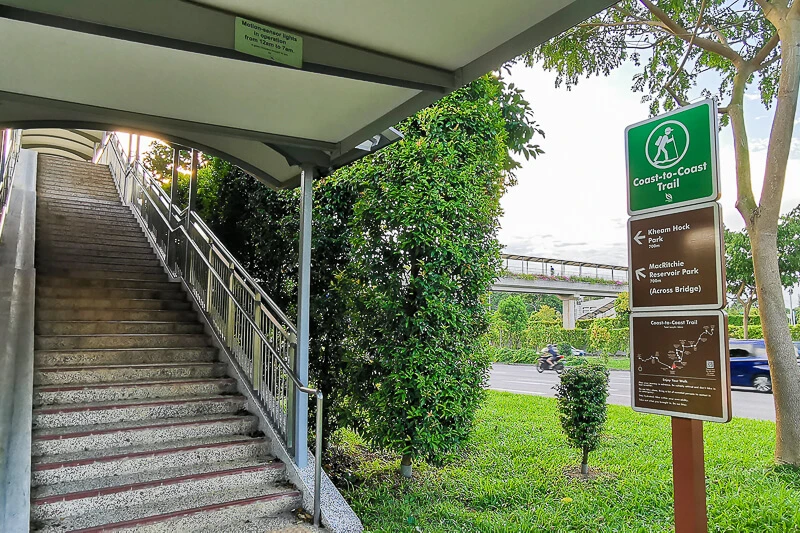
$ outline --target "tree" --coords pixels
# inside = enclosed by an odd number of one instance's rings
[[[741,304],[743,315],[742,325],[744,339],[749,338],[749,318],[751,309],[757,298],[751,247],[749,238],[745,232],[733,232],[725,229],[725,244],[727,291]]]
[[[750,239],[745,231],[733,232],[726,229],[725,234],[726,267],[728,291],[742,307],[743,319],[743,335],[745,339],[749,338],[749,332],[748,327],[751,310],[758,298]],[[797,283],[800,269],[800,245],[798,241],[800,237],[800,208],[796,208],[790,213],[780,218],[777,235],[779,276],[783,287],[790,287]]]
[[[627,291],[620,292],[614,302],[614,308],[617,320],[617,327],[624,328],[629,326],[629,318],[630,314],[629,301],[629,295]]]
[[[352,253],[345,275],[348,284],[350,340],[353,351],[352,395],[365,414],[361,430],[374,445],[401,453],[403,474],[410,475],[412,458],[441,459],[465,441],[483,395],[488,366],[479,349],[480,336],[486,331],[486,309],[483,298],[501,269],[497,238],[500,197],[513,180],[509,173],[515,164],[509,155],[521,139],[530,139],[531,133],[515,138],[508,129],[520,126],[505,119],[503,83],[493,76],[486,76],[449,95],[401,124],[405,139],[336,173],[338,179],[350,180],[358,192],[350,221]],[[528,105],[512,99],[511,105]]]
[[[498,307],[497,315],[500,320],[503,327],[509,334],[511,346],[510,347],[514,348],[518,347],[523,333],[527,326],[527,320],[528,316],[526,304],[521,296],[515,295],[501,301]]]
[[[543,305],[539,310],[531,314],[529,320],[532,322],[551,322],[560,321],[561,317],[560,313],[551,307],[547,305]]]
[[[486,294],[499,270],[499,247],[496,239],[500,194],[513,183],[516,163],[509,153],[539,154],[538,146],[529,142],[538,130],[530,118],[530,108],[519,91],[493,76],[485,76],[400,124],[406,139],[315,182],[310,325],[311,381],[326,394],[325,438],[338,425],[351,425],[378,446],[400,452],[407,467],[412,457],[442,459],[464,441],[482,396],[488,362],[479,345],[487,326]],[[217,199],[204,215],[214,232],[291,317],[296,303],[298,212],[298,192],[269,190],[235,167],[227,172],[217,185]]]
[[[568,367],[561,376],[560,383],[555,386],[561,424],[570,444],[582,451],[581,472],[584,476],[588,475],[588,454],[597,448],[607,416],[607,405],[609,372],[606,368],[595,365],[581,365],[573,367]]]
[[[561,300],[557,296],[541,294],[523,294],[512,295],[522,298],[526,305],[527,311],[527,315],[539,310],[543,305],[547,305],[553,308],[561,314],[563,305]],[[495,311],[501,302],[506,299],[512,297],[511,293],[492,292],[490,295],[490,308]]]
[[[722,101],[722,125],[732,125],[737,183],[737,208],[742,216],[752,244],[755,285],[773,379],[777,434],[775,456],[778,462],[800,465],[800,369],[797,365],[785,314],[778,264],[777,229],[796,112],[800,79],[800,2],[788,0],[708,0],[655,3],[651,0],[624,0],[532,51],[525,58],[528,63],[541,62],[544,68],[558,72],[557,84],[575,85],[582,76],[607,74],[628,60],[642,69],[634,78],[634,90],[644,92],[652,114],[686,104],[691,89],[704,83],[717,83],[716,90],[702,89],[702,95]],[[764,106],[775,106],[761,196],[757,202],[753,191],[748,140],[744,113],[744,98],[747,87],[756,85]]]

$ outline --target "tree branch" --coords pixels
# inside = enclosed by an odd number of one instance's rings
[[[677,37],[687,42],[690,41],[692,33],[673,20],[661,9],[649,0],[639,0],[658,19],[665,24],[670,32]],[[737,66],[744,62],[743,58],[735,51],[731,48],[722,43],[717,42],[710,39],[700,37],[695,39],[695,45],[709,52],[717,54],[730,60]]]
[[[691,38],[688,43],[687,49],[679,65],[664,85],[665,87],[676,100],[678,99],[672,89],[671,85],[682,70],[690,54],[697,36],[697,33],[702,22],[705,10],[706,0],[702,0],[697,20]]]
[[[678,105],[682,107],[688,105],[688,102],[684,100],[674,91],[670,85],[667,85],[663,88],[671,95]]]
[[[766,18],[775,25],[772,18],[773,17],[783,18],[787,14],[788,10],[786,6],[780,5],[772,2],[768,0],[754,0],[761,8]]]
[[[760,69],[762,65],[769,55],[776,47],[780,41],[780,40],[777,30],[769,40],[753,57],[750,62],[756,69]]]

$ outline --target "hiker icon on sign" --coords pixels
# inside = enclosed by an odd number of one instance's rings
[[[669,120],[659,124],[653,129],[648,137],[645,148],[645,153],[648,160],[652,166],[661,169],[669,168],[677,164],[685,155],[689,146],[689,134],[687,128],[681,123],[675,120]]]

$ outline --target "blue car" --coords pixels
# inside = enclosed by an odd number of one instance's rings
[[[754,387],[758,392],[769,393],[773,390],[764,340],[753,339],[755,340],[731,340],[729,348],[730,358],[731,382],[733,386],[746,387]]]

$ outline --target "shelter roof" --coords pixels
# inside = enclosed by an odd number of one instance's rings
[[[301,163],[311,163],[323,169],[334,169],[400,138],[390,127],[448,93],[574,25],[610,4],[611,0],[427,0],[322,2],[318,0],[69,0],[0,0],[0,125],[27,128],[118,129],[150,135],[224,156],[274,187],[295,186]],[[302,41],[302,52],[271,59],[243,52],[235,36],[242,24],[268,25],[284,37]],[[299,66],[286,64],[287,58],[303,62]]]

